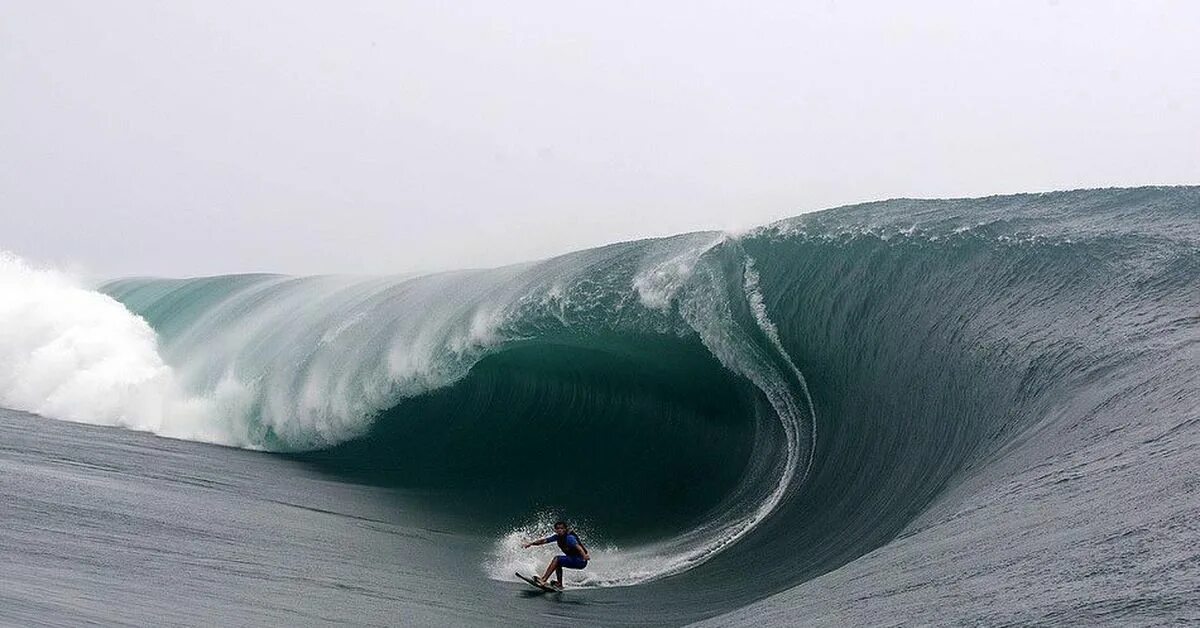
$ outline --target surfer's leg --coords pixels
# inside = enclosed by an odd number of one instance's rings
[[[551,573],[557,571],[561,574],[561,573],[561,569],[559,566],[559,562],[557,556],[551,560],[546,569],[541,579],[544,582],[548,582]],[[561,575],[560,576],[561,581]]]
[[[563,583],[563,567],[556,557],[555,561],[556,567],[556,578],[558,586],[561,588]]]

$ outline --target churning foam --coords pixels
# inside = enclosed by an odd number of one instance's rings
[[[130,312],[120,303],[104,294],[82,287],[75,278],[53,270],[35,268],[11,253],[0,252],[0,406],[37,413],[51,418],[149,431],[166,436],[227,444],[243,444],[229,434],[213,431],[211,401],[184,395],[172,368],[159,355],[156,334],[146,321]]]

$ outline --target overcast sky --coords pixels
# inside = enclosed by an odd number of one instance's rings
[[[630,238],[701,229],[738,229],[828,206],[900,196],[941,197],[1084,187],[1200,183],[1200,1],[922,2],[385,2],[80,2],[0,0],[0,247],[41,262],[72,266],[103,275],[145,274],[186,275],[234,272],[399,272],[502,264]]]

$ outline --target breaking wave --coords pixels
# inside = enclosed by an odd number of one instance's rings
[[[560,513],[578,522],[601,551],[577,582],[586,586],[628,585],[687,572],[712,560],[710,573],[758,565],[754,582],[726,584],[729,597],[762,597],[836,568],[895,539],[946,491],[1003,460],[1005,449],[1050,427],[1080,421],[1116,380],[1146,375],[1156,351],[1194,332],[1200,265],[1196,239],[1200,192],[1195,188],[1145,188],[939,201],[887,201],[808,214],[738,236],[704,233],[622,243],[517,266],[414,277],[294,277],[258,274],[177,280],[142,278],[113,281],[93,290],[9,256],[0,261],[0,404],[51,416],[272,451],[347,477],[462,496],[497,539],[484,569],[499,579],[544,560],[515,548]],[[781,541],[806,548],[794,561],[763,561]]]

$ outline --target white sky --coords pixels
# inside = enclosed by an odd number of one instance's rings
[[[397,272],[488,265],[524,260],[624,239],[707,228],[737,229],[832,205],[899,196],[939,197],[1099,186],[1200,183],[1200,1],[799,2],[169,2],[0,0],[0,247],[42,262],[80,267],[95,273],[188,275],[233,272]]]

